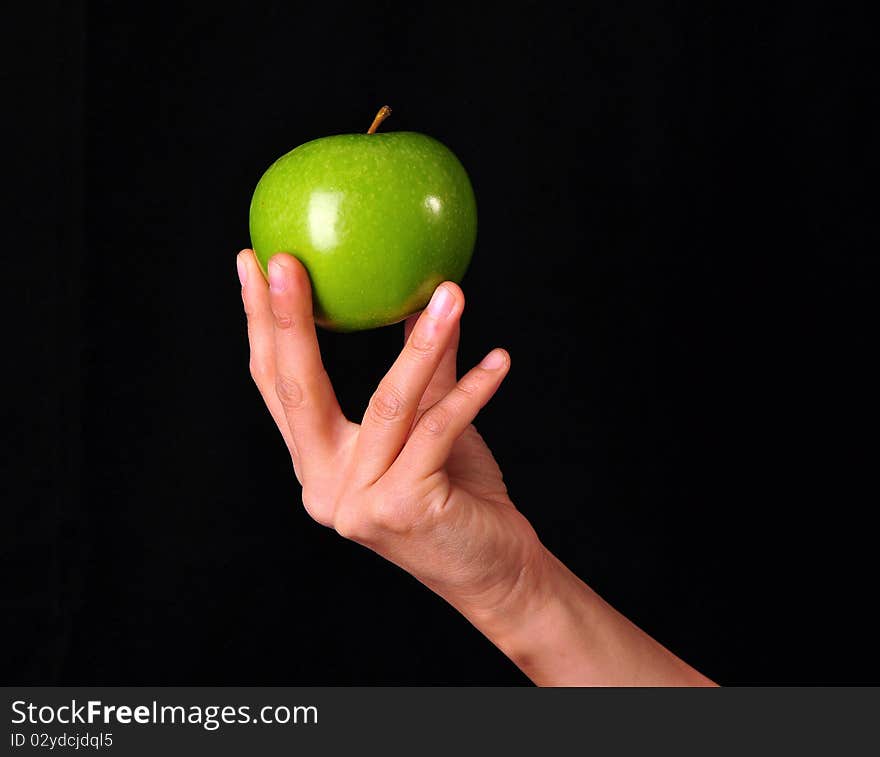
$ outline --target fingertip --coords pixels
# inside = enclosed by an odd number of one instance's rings
[[[260,279],[266,281],[266,272],[260,262],[254,250],[250,248],[245,248],[240,251],[236,257],[236,262],[240,278],[244,275],[242,282],[243,287],[247,284],[248,287],[257,284]]]
[[[310,282],[308,273],[301,261],[289,253],[281,252],[272,256],[268,263],[268,276],[271,290],[280,292],[292,289],[300,290],[304,289],[310,290]]]
[[[494,371],[505,370],[509,368],[511,362],[509,353],[504,348],[495,348],[487,354],[481,362],[480,367],[486,370]]]
[[[451,320],[457,319],[461,316],[463,307],[463,296],[459,287],[452,282],[444,282],[436,287],[424,311],[428,318],[436,321]]]
[[[237,272],[242,289],[246,286],[249,273],[246,256],[246,250],[242,250],[236,257],[236,262]]]
[[[460,312],[464,309],[465,303],[465,297],[463,291],[459,285],[452,281],[445,281],[440,284],[440,286],[446,289],[453,297],[456,303],[456,309]]]
[[[278,255],[269,260],[267,267],[270,292],[275,294],[284,292],[287,288],[287,273],[283,264],[277,259]]]
[[[293,271],[300,269],[304,270],[303,264],[301,262],[295,255],[285,252],[279,252],[272,255],[269,260],[269,265],[278,265],[286,270]]]

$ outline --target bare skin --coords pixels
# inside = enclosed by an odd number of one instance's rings
[[[268,286],[251,250],[243,250],[237,260],[248,324],[251,374],[288,447],[307,511],[314,520],[369,548],[404,569],[455,607],[538,685],[713,685],[711,681],[671,653],[608,605],[543,546],[530,524],[512,503],[495,459],[471,422],[496,392],[510,368],[510,356],[502,349],[493,349],[479,365],[457,378],[456,357],[464,295],[452,281],[440,284],[426,310],[406,322],[404,348],[374,393],[360,425],[344,418],[321,359],[312,312],[311,290],[307,272],[294,257],[281,253],[270,260]]]

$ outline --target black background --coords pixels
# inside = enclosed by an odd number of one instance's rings
[[[6,354],[3,563],[6,684],[519,684],[527,679],[457,614],[401,571],[307,519],[284,446],[251,382],[234,255],[249,244],[246,212],[255,183],[272,160],[304,141],[327,134],[365,130],[381,103],[395,108],[384,129],[429,132],[454,150],[471,174],[481,215],[477,250],[467,277],[462,367],[498,344],[512,352],[513,372],[477,424],[498,457],[513,497],[548,547],[615,606],[692,664],[721,683],[877,683],[875,531],[868,526],[876,506],[876,210],[868,191],[876,129],[867,104],[877,80],[867,58],[869,24],[854,11],[801,3],[722,13],[699,3],[600,3],[330,3],[32,3],[3,22]],[[346,412],[356,418],[401,343],[400,326],[354,335],[321,334],[326,360]]]

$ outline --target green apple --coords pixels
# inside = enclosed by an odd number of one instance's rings
[[[374,133],[377,126],[391,110],[383,107],[367,133],[329,136],[302,144],[273,163],[258,182],[250,207],[250,230],[252,245],[264,274],[270,257],[279,252],[291,253],[303,263],[311,278],[316,322],[334,331],[353,331],[395,323],[424,307],[436,286],[444,280],[461,281],[471,259],[476,236],[476,202],[467,173],[455,155],[437,140],[416,132]]]

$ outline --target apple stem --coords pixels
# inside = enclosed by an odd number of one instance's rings
[[[385,104],[378,112],[367,132],[367,134],[374,134],[383,121],[390,115],[392,111],[390,107]]]

